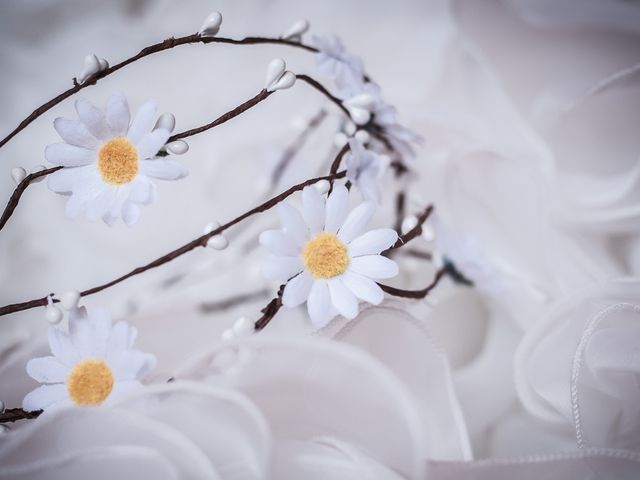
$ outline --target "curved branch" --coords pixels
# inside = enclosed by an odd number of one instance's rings
[[[448,269],[446,267],[442,267],[437,271],[433,281],[425,288],[418,290],[406,290],[378,283],[383,291],[391,295],[404,298],[417,299],[423,299],[435,288],[443,277],[448,273]]]
[[[302,74],[297,74],[296,76],[298,80],[300,80],[308,84],[320,92],[328,98],[332,102],[337,106],[346,114],[348,118],[352,118],[349,112],[343,104],[341,100],[329,92],[328,89],[314,79],[306,75]]]
[[[84,83],[78,83],[75,77],[73,80],[74,86],[38,107],[19,124],[16,128],[0,141],[0,148],[39,117],[61,102],[82,90],[97,83],[101,79],[106,77],[126,66],[149,55],[174,48],[181,45],[199,43],[207,44],[212,43],[218,43],[236,45],[279,44],[303,49],[312,52],[319,52],[316,48],[302,43],[280,38],[258,37],[248,37],[238,40],[220,37],[203,37],[198,33],[176,38],[172,37],[160,42],[142,49],[139,53],[121,62],[91,76]]]
[[[296,192],[301,190],[305,187],[323,180],[331,181],[345,176],[346,172],[342,171],[335,174],[313,178],[300,183],[291,187],[285,191],[206,234],[202,235],[174,250],[160,257],[145,265],[136,268],[128,273],[106,283],[84,290],[79,294],[83,297],[99,292],[124,281],[127,279],[162,265],[198,247],[205,247],[209,238],[222,233],[229,228],[254,215],[267,211]],[[47,296],[41,298],[0,307],[0,316],[47,305]],[[59,300],[53,299],[54,303]]]
[[[24,419],[32,419],[36,418],[42,414],[42,410],[38,410],[30,412],[26,411],[21,408],[9,408],[0,413],[0,424],[5,423],[13,422]]]

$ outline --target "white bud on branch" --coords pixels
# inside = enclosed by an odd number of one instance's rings
[[[204,37],[212,37],[216,35],[219,31],[222,21],[222,16],[220,12],[214,11],[206,18],[201,27],[199,31],[200,35]]]

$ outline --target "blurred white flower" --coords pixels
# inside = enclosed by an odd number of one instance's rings
[[[319,71],[333,80],[338,91],[338,96],[342,98],[362,83],[364,75],[364,67],[361,59],[347,51],[339,37],[332,35],[320,36],[322,35],[312,35],[313,44],[319,51],[316,55],[316,64]]]
[[[382,179],[389,165],[390,161],[389,157],[367,149],[357,140],[353,138],[348,140],[350,149],[345,160],[347,171],[347,177],[358,189],[364,200],[368,200],[380,203],[382,195]]]
[[[124,322],[120,322],[113,326],[108,311],[101,309],[95,309],[89,314],[83,306],[70,312],[68,335],[55,327],[49,327],[49,345],[53,356],[32,359],[27,364],[27,373],[43,385],[28,393],[23,400],[23,408],[28,411],[55,409],[71,405],[97,405],[109,402],[126,392],[141,387],[140,378],[155,366],[156,360],[153,355],[143,353],[132,348],[138,331]]]
[[[394,277],[398,272],[397,263],[379,254],[397,241],[397,233],[391,229],[378,229],[365,232],[366,226],[375,212],[375,203],[365,201],[349,213],[348,208],[348,190],[342,186],[336,186],[326,202],[314,187],[307,187],[302,191],[303,213],[285,203],[279,204],[277,209],[284,229],[263,232],[260,236],[260,241],[272,254],[265,263],[263,273],[268,278],[287,282],[283,296],[283,304],[288,307],[294,307],[306,302],[309,315],[314,325],[319,328],[323,326],[338,313],[352,320],[358,313],[358,299],[377,305],[383,300],[384,293],[374,280]]]
[[[108,99],[105,114],[85,99],[76,100],[75,106],[80,120],[57,118],[54,122],[54,127],[65,143],[47,145],[45,152],[46,159],[53,164],[66,167],[49,175],[48,188],[58,193],[71,194],[66,206],[67,216],[74,218],[84,212],[90,220],[101,219],[111,226],[120,216],[127,225],[133,225],[139,218],[140,206],[150,204],[156,198],[156,188],[150,178],[176,180],[187,175],[187,170],[178,162],[157,157],[158,152],[170,136],[170,131],[164,128],[154,128],[156,105],[152,102],[144,103],[131,122],[129,108],[126,98],[121,94],[114,94]]]

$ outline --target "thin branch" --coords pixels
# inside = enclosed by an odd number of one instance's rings
[[[446,267],[442,267],[437,271],[433,281],[428,286],[423,289],[417,290],[406,290],[378,283],[383,291],[391,295],[404,298],[417,299],[423,299],[435,288],[443,277],[448,273],[448,269]]]
[[[0,424],[5,423],[13,422],[24,419],[32,419],[36,418],[42,414],[42,410],[38,410],[30,412],[26,411],[21,408],[8,408],[3,411],[0,415]]]
[[[349,119],[351,116],[349,112],[343,104],[341,100],[333,95],[322,85],[314,79],[306,75],[302,74],[296,74],[297,79],[307,83],[327,97],[331,101],[336,105],[346,114]]]
[[[124,281],[132,277],[162,265],[199,247],[205,247],[209,238],[220,234],[229,228],[256,214],[265,212],[284,200],[294,193],[301,190],[305,187],[323,180],[333,181],[346,175],[345,170],[335,174],[313,178],[292,186],[287,190],[215,229],[154,260],[147,264],[136,268],[128,273],[108,282],[81,292],[82,297],[92,295]],[[0,307],[0,316],[47,305],[47,296],[41,298],[8,305]],[[59,301],[54,298],[54,302]]]
[[[0,148],[39,117],[63,101],[87,87],[94,85],[100,80],[128,65],[147,56],[182,45],[200,43],[206,44],[211,43],[217,43],[237,45],[277,44],[300,48],[312,52],[318,52],[316,48],[301,43],[279,38],[257,37],[248,37],[238,40],[220,37],[203,37],[198,33],[176,38],[172,37],[160,42],[142,49],[139,53],[121,62],[91,76],[84,83],[78,83],[74,77],[73,81],[74,86],[38,107],[19,124],[16,128],[0,141]]]
[[[433,205],[429,205],[417,218],[417,224],[410,230],[404,234],[400,235],[398,239],[394,245],[388,249],[382,252],[383,255],[389,253],[393,250],[399,248],[405,244],[409,242],[418,236],[422,233],[422,226],[429,217],[434,209]]]
[[[282,298],[286,284],[282,284],[279,288],[276,297],[269,302],[260,312],[264,314],[255,322],[254,327],[255,331],[259,331],[265,328],[275,316],[278,312],[282,306]]]
[[[23,193],[30,184],[36,179],[47,175],[63,168],[62,166],[58,166],[27,175],[17,186],[10,198],[0,218],[0,231],[3,228],[15,210]]]

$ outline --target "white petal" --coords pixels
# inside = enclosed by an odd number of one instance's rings
[[[342,282],[340,277],[330,279],[327,281],[332,304],[333,304],[341,315],[348,319],[352,319],[356,317],[358,313],[358,302],[355,296]]]
[[[156,197],[156,187],[149,179],[143,176],[138,176],[132,183],[132,187],[129,199],[137,204],[147,205],[153,202]]]
[[[61,362],[69,367],[73,367],[80,359],[78,354],[69,337],[64,333],[56,328],[52,327],[48,329],[48,339],[50,348],[53,355]]]
[[[166,180],[176,180],[184,177],[188,175],[188,170],[179,162],[172,160],[167,160],[155,159],[153,160],[142,160],[140,163],[142,173],[150,177]]]
[[[122,210],[122,218],[125,224],[129,226],[135,224],[138,220],[140,216],[140,207],[136,204],[130,201],[124,203]]]
[[[86,183],[90,178],[99,175],[94,165],[88,165],[86,166],[71,168],[64,168],[48,175],[47,180],[48,189],[60,193],[65,192],[70,192],[74,190],[76,186]]]
[[[261,233],[259,239],[260,244],[269,250],[270,253],[279,256],[296,256],[299,252],[298,248],[292,238],[281,230],[269,230]]]
[[[392,278],[398,274],[398,267],[395,262],[385,257],[378,255],[368,255],[366,256],[362,256],[351,259],[348,270],[352,271],[373,279],[381,279]]]
[[[86,214],[88,219],[93,221],[101,219],[104,215],[110,211],[111,206],[116,199],[117,195],[117,187],[109,187],[111,188],[106,188],[95,198],[87,203]]]
[[[325,202],[320,194],[314,186],[308,186],[303,189],[302,195],[303,215],[305,220],[310,230],[311,235],[314,235],[323,230],[325,219]]]
[[[280,203],[277,207],[277,211],[284,229],[287,234],[291,236],[298,246],[302,246],[308,239],[308,228],[301,214],[297,209],[286,203]]]
[[[27,374],[40,383],[64,383],[70,372],[70,367],[63,364],[55,357],[50,356],[46,357],[36,358],[30,360],[27,364],[26,367]]]
[[[262,266],[262,274],[268,279],[281,281],[283,282],[287,280],[303,270],[303,265],[301,259],[298,257],[282,257],[268,256]]]
[[[337,235],[340,240],[346,243],[350,242],[355,238],[361,235],[365,230],[367,225],[375,212],[375,204],[371,202],[364,202],[351,211],[349,215],[340,229]]]
[[[343,284],[353,292],[357,297],[366,302],[376,305],[380,304],[384,298],[384,293],[380,287],[371,279],[355,273],[347,271],[341,277]]]
[[[348,246],[349,256],[354,257],[365,255],[378,254],[390,247],[397,241],[398,236],[396,231],[392,229],[375,229],[377,230],[372,230],[354,239]]]
[[[286,284],[283,294],[282,300],[284,305],[291,308],[299,305],[303,303],[308,299],[313,283],[313,277],[306,271],[304,271],[292,279]]]
[[[45,151],[45,157],[47,161],[55,165],[60,165],[66,167],[70,167],[83,166],[93,162],[97,159],[97,154],[95,150],[91,150],[66,143],[58,143],[56,144],[51,144],[46,146]]]
[[[106,359],[110,359],[114,358],[114,355],[121,354],[122,352],[130,347],[135,339],[137,333],[137,329],[123,322],[117,322],[112,328],[107,342],[107,346],[105,356]]]
[[[78,98],[75,103],[75,107],[80,119],[85,125],[90,133],[99,140],[105,141],[111,138],[111,134],[107,124],[105,114],[84,98]]]
[[[122,93],[117,93],[110,96],[106,105],[106,120],[112,135],[118,137],[126,135],[130,121],[130,109],[126,98]]]
[[[155,157],[158,152],[170,136],[170,131],[163,129],[156,129],[149,133],[144,135],[136,145],[140,159],[149,159]]]
[[[316,328],[321,328],[325,326],[333,316],[332,306],[329,294],[329,289],[326,280],[314,280],[307,303],[307,307],[310,318]]]
[[[119,355],[115,355],[107,360],[114,373],[115,378],[119,381],[126,380],[134,380],[140,378],[151,370],[156,365],[157,361],[154,355],[145,353],[135,350],[128,350]]]
[[[349,206],[347,189],[341,185],[336,185],[326,201],[326,208],[325,231],[336,233],[342,225],[347,215]]]
[[[143,136],[151,131],[154,125],[156,110],[156,106],[154,102],[148,101],[139,108],[131,125],[127,134],[130,141],[136,144],[141,140]]]
[[[54,385],[43,385],[28,393],[23,400],[22,406],[24,410],[28,411],[43,410],[55,403],[62,400],[68,396],[67,389],[65,384],[56,384]]]
[[[67,143],[84,148],[96,150],[100,146],[100,142],[93,136],[82,122],[63,118],[56,118],[54,121],[54,127],[62,139]]]

